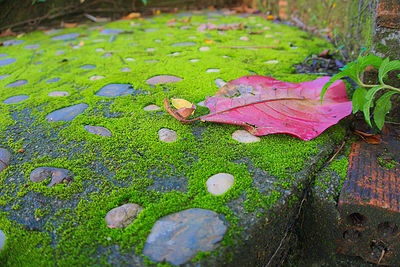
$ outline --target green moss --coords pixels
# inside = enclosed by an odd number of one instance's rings
[[[154,223],[163,216],[189,208],[201,208],[213,210],[223,215],[230,227],[222,242],[222,247],[234,244],[239,232],[238,219],[228,205],[233,200],[243,197],[242,205],[249,211],[265,212],[283,196],[279,190],[272,190],[262,193],[253,185],[254,176],[244,158],[275,179],[274,186],[280,190],[291,190],[299,186],[297,174],[305,169],[310,159],[318,154],[321,145],[343,139],[345,130],[340,126],[334,126],[318,137],[307,142],[282,134],[264,136],[259,143],[241,144],[231,138],[231,134],[241,127],[208,123],[182,125],[163,110],[159,113],[144,111],[143,107],[149,104],[163,105],[163,99],[174,97],[184,98],[196,103],[217,91],[214,79],[219,78],[228,81],[254,72],[261,75],[268,75],[285,81],[300,82],[314,79],[318,76],[293,74],[292,65],[303,61],[306,56],[331,46],[320,38],[304,39],[304,33],[285,25],[274,24],[259,17],[242,18],[236,17],[221,17],[221,23],[243,23],[245,29],[228,31],[221,34],[217,31],[200,32],[167,27],[164,23],[175,16],[165,15],[141,21],[141,26],[131,25],[131,21],[116,21],[102,27],[124,29],[131,33],[116,35],[114,41],[87,26],[81,26],[74,29],[64,29],[61,33],[80,32],[87,34],[84,39],[69,41],[64,45],[52,40],[42,32],[29,33],[20,38],[28,44],[40,44],[43,54],[17,46],[1,47],[1,51],[16,58],[17,62],[0,69],[0,75],[11,73],[10,77],[0,80],[0,102],[16,94],[26,94],[31,97],[20,104],[0,105],[0,138],[2,145],[15,153],[22,148],[26,151],[13,156],[13,164],[0,174],[0,206],[5,209],[10,207],[46,222],[41,231],[36,232],[24,230],[11,220],[13,216],[4,213],[0,220],[0,228],[10,236],[6,250],[1,254],[1,260],[11,266],[31,265],[36,266],[51,265],[72,266],[107,265],[107,251],[115,245],[122,249],[122,254],[133,253],[140,256],[147,237]],[[145,208],[133,224],[124,229],[109,229],[103,219],[109,210],[128,202],[137,203]],[[49,180],[39,183],[31,182],[29,176],[33,169],[44,166],[69,169],[74,175],[72,184],[47,187]],[[205,182],[211,176],[220,172],[231,173],[236,178],[233,187],[220,197],[208,194]],[[45,116],[54,110],[85,102],[90,108],[70,122],[47,122]],[[93,95],[108,83],[127,83],[144,93],[113,98],[98,97]],[[27,214],[25,203],[38,197],[69,204],[64,207],[34,208]],[[162,74],[174,75],[184,78],[181,82],[151,87],[145,82],[148,78]],[[178,141],[171,143],[159,142],[157,131],[163,127],[177,131]],[[113,134],[107,138],[88,133],[84,128],[85,124],[107,127]],[[275,40],[279,40],[278,49],[228,49],[219,46],[276,45]],[[245,42],[238,39],[251,31],[261,30],[266,26],[271,28],[264,34],[274,34],[276,38],[267,38],[263,35],[250,35],[250,41]],[[6,84],[23,78],[29,82],[15,90],[4,90]],[[182,187],[171,190],[156,186],[158,182],[168,187],[175,178],[183,178]],[[192,35],[197,45],[188,47],[170,46],[175,43],[188,41]],[[68,97],[49,97],[48,93],[56,90],[70,92]],[[192,16],[192,23],[208,23],[207,16]],[[96,65],[95,70],[83,70],[78,67],[88,64]],[[158,27],[159,31],[150,34],[140,29]],[[104,75],[104,79],[93,81],[88,80],[92,75]],[[204,107],[196,110],[196,116],[209,112]],[[205,73],[208,68],[220,68],[219,73]],[[58,83],[45,83],[49,78],[62,78]],[[194,262],[208,256],[207,252],[198,254]],[[211,51],[199,52],[200,46],[209,46]],[[278,59],[280,64],[272,65],[263,62]],[[101,58],[107,51],[113,53],[112,57]],[[120,72],[123,67],[130,67],[132,72]],[[78,49],[73,49],[81,40],[85,43]],[[145,62],[155,58],[159,60],[158,64]],[[216,43],[206,44],[203,39],[212,39]],[[64,50],[66,54],[55,56],[58,50]],[[103,48],[106,52],[94,52],[96,48]],[[167,55],[175,52],[182,52],[176,56]],[[145,48],[157,48],[149,53]],[[147,265],[155,264],[144,258]],[[162,47],[154,39],[161,39]],[[200,62],[189,62],[196,57]],[[299,48],[290,49],[290,43]],[[136,61],[126,61],[127,56]],[[97,43],[95,39],[106,39]]]

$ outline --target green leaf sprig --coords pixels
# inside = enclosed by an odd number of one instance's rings
[[[380,131],[384,125],[386,113],[391,110],[391,97],[395,94],[400,93],[400,89],[387,84],[385,82],[388,72],[398,70],[400,70],[400,60],[395,60],[391,61],[387,58],[383,60],[382,58],[372,54],[366,56],[362,56],[361,53],[357,60],[349,63],[341,69],[341,71],[332,77],[323,87],[321,93],[321,103],[322,103],[324,95],[332,83],[347,76],[359,85],[356,89],[353,95],[352,99],[353,115],[358,111],[362,111],[366,122],[372,127],[370,116],[370,112],[374,105],[374,98],[377,92],[381,90],[387,91],[376,100],[373,116],[374,122]],[[371,85],[362,83],[361,74],[365,71],[366,67],[370,65],[379,70],[378,75],[379,84]],[[398,77],[400,80],[400,75]]]

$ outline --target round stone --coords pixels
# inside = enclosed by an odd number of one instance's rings
[[[175,142],[177,138],[177,133],[175,131],[165,128],[163,128],[158,131],[159,139],[163,142],[172,143],[170,142]]]
[[[107,53],[101,56],[103,58],[107,58],[112,56],[112,53]]]
[[[61,40],[65,41],[75,39],[81,34],[78,33],[67,33],[69,34],[65,34],[52,37],[51,39],[56,40]]]
[[[168,215],[158,220],[154,225],[144,245],[143,254],[149,257],[152,261],[159,262],[167,262],[173,265],[180,265],[190,261],[198,252],[212,251],[216,245],[222,240],[227,228],[220,216],[214,211],[196,208],[192,208]]]
[[[29,96],[27,95],[18,95],[16,96],[15,96],[8,98],[2,102],[4,103],[2,104],[12,104],[19,103],[29,98]]]
[[[35,169],[31,172],[30,177],[31,182],[38,183],[42,182],[47,179],[51,178],[51,179],[50,183],[46,186],[50,187],[59,184],[64,183],[68,184],[73,181],[73,173],[68,170],[59,168],[49,167],[40,167]]]
[[[132,70],[128,67],[123,67],[125,68],[121,68],[121,72],[129,72]]]
[[[115,97],[127,95],[134,93],[135,91],[132,86],[131,84],[108,84],[100,89],[95,95],[99,96],[108,97]]]
[[[15,60],[17,59],[11,58],[6,58],[4,59],[0,59],[0,67],[3,66],[11,64],[17,61]]]
[[[119,34],[124,32],[124,30],[120,29],[105,29],[101,31],[100,30],[100,34],[107,35],[112,35]]]
[[[113,135],[112,134],[108,129],[104,127],[98,126],[85,125],[84,127],[87,132],[91,133],[105,137],[109,137]]]
[[[133,58],[125,58],[125,60],[133,62],[134,61],[136,60]]]
[[[0,173],[9,166],[10,162],[11,156],[10,152],[6,149],[2,148],[0,148]]]
[[[50,92],[48,95],[48,96],[53,97],[61,97],[68,96],[69,94],[69,92],[65,91],[52,91],[54,92]]]
[[[54,83],[60,81],[60,78],[54,78],[47,80],[46,83]]]
[[[5,86],[6,87],[14,87],[21,86],[28,83],[26,80],[19,80],[17,81],[16,81],[12,83]]]
[[[155,48],[147,48],[146,51],[149,52],[155,51]]]
[[[197,62],[201,59],[191,59],[188,61],[193,62]]]
[[[93,76],[88,79],[92,81],[102,79],[106,77],[103,76]]]
[[[276,64],[280,62],[277,60],[268,60],[270,61],[266,61],[263,63],[270,64]]]
[[[60,55],[65,54],[65,51],[58,51],[54,54],[56,55]]]
[[[143,108],[143,110],[148,111],[156,111],[161,109],[162,108],[154,104],[151,104]]]
[[[219,69],[207,69],[206,72],[209,73],[213,73],[218,72],[221,70]]]
[[[28,49],[32,49],[32,50],[36,49],[40,47],[40,45],[28,45],[23,48]]]
[[[156,63],[160,61],[156,60],[147,60],[144,62],[149,63]]]
[[[259,142],[260,140],[260,138],[256,136],[252,135],[252,134],[245,130],[237,130],[232,134],[232,138],[237,141],[243,143],[250,143]]]
[[[103,52],[106,51],[102,48],[96,48],[95,51],[98,52]]]
[[[76,117],[85,111],[88,107],[88,105],[84,103],[79,104],[63,108],[52,112],[46,116],[46,118],[48,122],[62,121],[71,121]]]
[[[228,191],[232,186],[234,182],[234,178],[235,177],[230,174],[226,173],[219,173],[217,174],[212,176],[206,181],[207,191],[213,195],[221,195]]]
[[[94,65],[85,65],[78,68],[83,69],[93,69],[97,67]]]
[[[5,234],[1,229],[0,231],[0,252],[2,251],[5,246],[5,243],[7,238]]]
[[[161,42],[163,41],[159,39],[155,39],[154,42]]]
[[[4,79],[8,77],[10,77],[10,75],[0,75],[0,80]]]
[[[112,228],[124,228],[132,224],[139,214],[143,209],[142,207],[137,204],[133,203],[128,203],[110,210],[107,214],[105,218],[106,224],[107,222],[107,227]]]
[[[194,46],[198,44],[194,42],[182,42],[180,43],[175,43],[170,46]]]
[[[157,75],[159,76],[155,76],[146,80],[146,83],[153,85],[160,84],[172,83],[177,82],[182,80],[184,79],[175,76],[169,75]]]
[[[8,54],[2,53],[0,53],[0,58],[2,58],[8,56]]]
[[[239,38],[240,40],[245,41],[249,41],[250,40],[249,37],[245,36],[243,36]]]
[[[200,46],[199,51],[209,51],[210,49],[210,47],[201,47]]]

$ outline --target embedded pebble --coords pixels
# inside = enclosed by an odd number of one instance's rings
[[[22,40],[7,40],[3,42],[3,46],[12,46],[24,43],[26,42]]]
[[[93,69],[97,67],[94,65],[85,65],[78,68],[83,69]]]
[[[260,140],[260,138],[256,136],[252,135],[252,134],[245,130],[237,130],[232,134],[232,138],[237,141],[243,143],[250,143],[259,142]]]
[[[50,39],[54,40],[63,40],[65,41],[75,39],[81,34],[78,33],[70,33],[66,34],[55,36]]]
[[[270,61],[266,61],[263,63],[270,64],[276,64],[280,62],[277,60],[268,60]]]
[[[120,29],[105,29],[101,31],[100,30],[100,34],[107,35],[112,35],[119,34],[124,32],[124,30]]]
[[[221,70],[219,69],[207,69],[206,72],[209,73],[213,73],[218,72]]]
[[[39,65],[43,63],[42,61],[37,61],[39,62],[35,62],[34,65]]]
[[[29,96],[27,95],[18,95],[16,96],[15,96],[8,98],[2,102],[4,103],[2,104],[12,104],[19,103],[29,98]]]
[[[170,46],[194,46],[198,44],[194,42],[182,42],[180,43],[175,43]]]
[[[175,52],[167,55],[172,56],[176,56],[182,53],[178,52]]]
[[[8,56],[8,54],[2,53],[0,53],[0,58]]]
[[[108,129],[104,127],[98,126],[85,125],[84,128],[84,129],[90,133],[91,133],[105,137],[109,137],[113,135],[112,134]]]
[[[226,173],[218,173],[218,174],[211,176],[206,182],[208,192],[212,194],[213,195],[221,195],[228,191],[232,186],[234,182],[234,178],[235,177],[230,174]]]
[[[5,242],[7,238],[5,234],[1,229],[0,231],[0,252],[2,251],[5,245]]]
[[[121,68],[121,72],[129,72],[132,70],[128,67],[123,67],[125,68]]]
[[[182,25],[179,29],[183,30],[187,30],[191,28],[191,26],[187,25],[183,26]]]
[[[11,58],[6,58],[4,59],[0,59],[0,67],[3,66],[11,64],[17,61],[15,60],[17,59]]]
[[[163,41],[159,39],[155,39],[154,42],[161,42]]]
[[[68,96],[69,94],[69,92],[65,91],[52,91],[54,92],[50,92],[48,95],[48,96],[53,97],[59,97]]]
[[[135,91],[132,86],[131,84],[108,84],[100,89],[95,95],[99,96],[108,97],[115,97],[128,95],[134,93]]]
[[[112,56],[112,53],[107,53],[101,56],[103,58],[107,58]]]
[[[59,81],[61,79],[59,78],[53,78],[51,79],[46,81],[46,83],[54,83]]]
[[[191,59],[188,61],[193,62],[197,62],[201,59]]]
[[[130,61],[135,61],[135,59],[133,58],[125,58],[125,60]]]
[[[65,54],[65,51],[58,51],[54,54],[57,55]]]
[[[154,32],[159,30],[160,29],[152,28],[150,28],[148,29],[143,30],[146,32]]]
[[[143,108],[143,110],[148,111],[154,111],[159,110],[162,108],[154,104],[151,104]]]
[[[63,108],[52,112],[46,116],[46,118],[48,122],[61,121],[71,121],[76,117],[82,113],[89,107],[86,103],[81,103],[79,104]]]
[[[177,137],[177,133],[175,131],[165,128],[163,128],[158,131],[159,138],[161,141],[169,143],[172,142],[176,141]]]
[[[147,60],[144,62],[149,63],[156,63],[160,61],[156,60]]]
[[[239,39],[243,41],[248,41],[251,39],[249,37],[245,36],[241,36]]]
[[[10,152],[6,149],[2,148],[0,148],[0,173],[9,166],[10,162],[11,156]]]
[[[150,234],[147,238],[143,251],[144,255],[149,257],[152,261],[159,262],[167,262],[173,265],[180,265],[189,261],[199,252],[212,251],[222,239],[227,230],[227,227],[216,212],[209,210],[196,208],[192,208],[168,215],[160,219],[154,224]]]
[[[8,77],[10,77],[10,75],[0,75],[0,80],[4,79]]]
[[[155,76],[146,80],[146,83],[153,85],[159,84],[172,83],[177,82],[182,80],[184,79],[175,76],[169,75],[157,75],[159,76]]]
[[[230,56],[223,55],[222,57],[225,58],[230,58]]]
[[[133,203],[128,203],[110,210],[107,214],[105,218],[106,224],[107,222],[107,227],[112,228],[124,228],[132,224],[139,214],[143,209],[142,207],[137,204]]]
[[[155,48],[147,48],[146,51],[149,52],[155,51]]]
[[[106,77],[103,76],[93,76],[88,79],[92,81],[102,79]]]
[[[96,48],[95,51],[98,52],[103,52],[106,51],[102,48]]]
[[[199,51],[209,51],[210,49],[210,47],[201,47],[200,46]]]
[[[28,45],[23,48],[28,49],[32,49],[32,50],[36,49],[40,47],[40,45]]]
[[[28,83],[26,80],[20,80],[16,81],[5,86],[6,87],[14,87],[21,86]]]
[[[50,187],[58,184],[65,183],[70,184],[73,180],[72,172],[68,170],[59,168],[49,167],[40,167],[33,170],[30,175],[30,179],[32,182],[39,183],[49,178],[51,178],[51,179],[50,183],[46,186]]]

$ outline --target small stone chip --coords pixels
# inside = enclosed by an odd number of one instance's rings
[[[218,174],[211,176],[206,182],[208,192],[212,194],[213,195],[221,195],[228,191],[232,186],[234,182],[234,178],[235,177],[230,174],[226,173],[218,173]]]
[[[143,110],[148,111],[154,111],[159,110],[162,108],[154,104],[151,104],[143,108]]]
[[[250,143],[259,142],[260,140],[260,138],[256,136],[252,135],[252,134],[245,130],[237,130],[232,134],[232,138],[237,141],[243,143]]]
[[[159,138],[161,141],[169,143],[172,142],[176,141],[177,137],[177,133],[175,131],[165,128],[163,128],[158,131]]]

